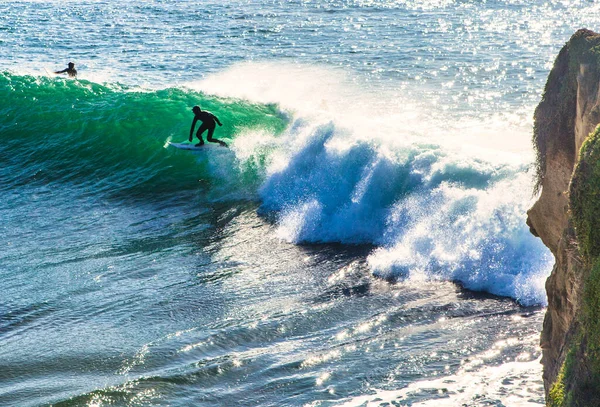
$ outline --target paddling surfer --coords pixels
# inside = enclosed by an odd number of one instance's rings
[[[194,114],[194,118],[192,123],[189,137],[189,141],[192,142],[193,138],[193,132],[197,121],[200,120],[202,123],[198,130],[196,134],[200,142],[195,145],[199,147],[204,145],[204,142],[202,138],[202,133],[208,129],[207,137],[207,141],[220,144],[222,146],[227,147],[226,143],[220,140],[213,138],[212,136],[214,132],[216,125],[222,126],[222,124],[217,117],[213,114],[207,111],[202,111],[199,106],[194,106],[192,110]]]
[[[56,71],[53,73],[58,74],[67,73],[69,77],[75,78],[77,75],[77,71],[75,68],[75,64],[71,62],[69,62],[67,68],[63,70],[59,71]]]

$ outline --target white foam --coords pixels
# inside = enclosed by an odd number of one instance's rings
[[[436,379],[416,382],[401,390],[373,390],[373,394],[360,396],[345,400],[336,406],[341,407],[371,407],[389,405],[393,403],[401,403],[408,400],[413,407],[445,407],[468,406],[472,407],[494,405],[501,405],[515,407],[538,407],[544,405],[542,374],[542,368],[539,360],[525,362],[511,362],[496,366],[489,366],[477,371],[462,370],[457,374]]]

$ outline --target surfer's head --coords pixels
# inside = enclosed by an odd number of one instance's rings
[[[74,68],[75,64],[71,62],[70,63],[69,61],[68,66],[70,69]]]
[[[192,109],[193,112],[195,113],[199,113],[201,110],[199,106],[194,106]]]

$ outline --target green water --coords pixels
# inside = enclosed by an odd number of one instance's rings
[[[238,100],[218,98],[197,92],[179,89],[149,91],[117,85],[110,87],[85,81],[57,80],[42,77],[16,76],[5,73],[0,76],[0,98],[5,101],[0,109],[0,125],[4,139],[0,152],[7,160],[2,184],[13,185],[32,182],[47,183],[53,182],[85,184],[97,190],[112,193],[128,190],[132,194],[140,193],[149,188],[155,193],[167,192],[196,187],[194,180],[212,180],[205,161],[196,156],[164,148],[167,140],[184,141],[188,138],[192,118],[191,107],[197,105],[216,114],[223,123],[214,136],[230,142],[241,132],[258,129],[273,135],[281,134],[287,124],[287,117],[274,105],[260,105]],[[240,175],[246,183],[254,184],[259,181],[260,169],[251,165],[267,158],[262,155],[241,165]]]

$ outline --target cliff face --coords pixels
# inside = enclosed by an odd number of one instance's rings
[[[593,341],[600,340],[600,322],[595,324],[590,321],[600,321],[600,308],[591,303],[600,293],[595,291],[594,268],[596,256],[586,248],[586,242],[594,241],[598,229],[598,243],[600,246],[600,190],[596,191],[596,185],[600,185],[600,164],[596,178],[594,163],[600,160],[600,132],[593,133],[600,120],[600,35],[588,30],[579,30],[559,53],[548,79],[542,100],[535,112],[534,139],[537,155],[537,168],[539,199],[529,211],[527,222],[533,234],[540,237],[553,253],[556,261],[546,285],[548,304],[541,339],[543,352],[544,380],[549,405],[562,406],[597,406],[600,399],[600,369],[596,372],[596,365],[600,365],[600,351],[596,353]],[[598,228],[589,219],[598,219]]]

